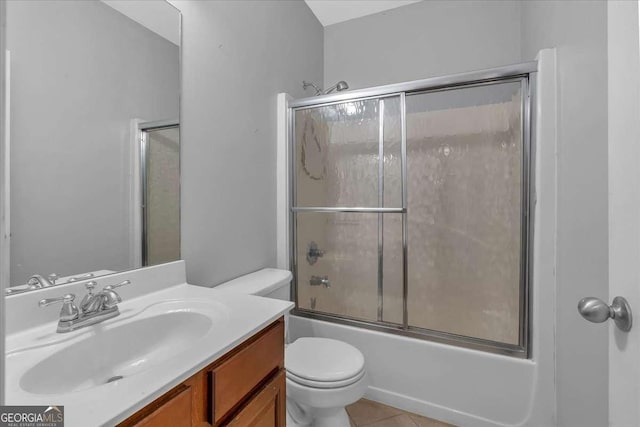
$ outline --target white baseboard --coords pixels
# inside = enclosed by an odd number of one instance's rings
[[[401,394],[375,387],[369,385],[365,398],[370,400],[433,419],[452,424],[461,427],[467,426],[480,427],[507,427],[507,425],[498,423],[493,421],[477,417],[445,407],[428,402],[420,400]]]

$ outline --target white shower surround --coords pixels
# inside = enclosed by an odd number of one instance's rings
[[[535,188],[533,267],[531,325],[532,332],[531,359],[525,360],[333,323],[293,316],[290,320],[290,335],[292,339],[302,336],[315,336],[336,338],[356,346],[364,353],[371,382],[367,395],[371,399],[462,426],[554,426],[556,422],[555,350],[556,250],[556,194],[557,190],[556,129],[557,114],[556,99],[556,49],[544,49],[538,55],[538,68],[536,90],[535,121],[533,125]],[[278,97],[278,166],[277,171],[278,211],[277,218],[278,240],[278,268],[289,268],[288,210],[287,105],[288,96],[281,93]]]

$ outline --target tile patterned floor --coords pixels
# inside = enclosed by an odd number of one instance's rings
[[[430,419],[366,399],[362,399],[359,401],[346,407],[352,427],[451,427],[455,427],[450,424]]]

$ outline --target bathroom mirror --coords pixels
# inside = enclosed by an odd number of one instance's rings
[[[7,1],[7,49],[9,53],[9,115],[8,164],[3,165],[9,178],[9,189],[5,202],[9,206],[10,254],[10,286],[6,294],[175,260],[180,258],[180,171],[179,112],[180,68],[180,12],[165,1],[48,1]]]

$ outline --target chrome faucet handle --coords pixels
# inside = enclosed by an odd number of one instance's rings
[[[41,307],[49,306],[50,305],[59,302],[72,302],[76,299],[74,294],[66,294],[60,297],[44,299],[40,300],[38,304]]]
[[[103,291],[107,291],[112,290],[119,287],[127,285],[131,283],[130,280],[125,280],[121,282],[116,284],[104,286]]]
[[[110,309],[116,307],[118,303],[122,303],[122,297],[113,289],[130,284],[130,280],[125,280],[116,284],[106,286],[102,289],[101,294],[103,297],[103,304],[105,309]]]
[[[103,299],[103,307],[106,309],[110,309],[116,307],[118,303],[122,303],[122,299],[119,294],[115,291],[111,289],[105,289],[101,292]]]
[[[28,280],[27,284],[28,284],[30,289],[36,289],[53,286],[52,285],[52,284],[49,280],[38,274],[33,274]]]
[[[43,299],[39,301],[38,305],[41,307],[45,307],[55,303],[62,302],[63,304],[60,313],[60,321],[70,321],[76,319],[79,315],[78,308],[74,305],[75,295],[73,294],[66,294],[63,296],[55,298]]]
[[[33,275],[28,279],[27,284],[30,290],[31,289],[39,289],[44,287],[44,286],[41,280],[39,280],[39,276],[35,275]]]
[[[55,285],[58,278],[58,275],[56,273],[52,273],[47,276],[52,285]]]

